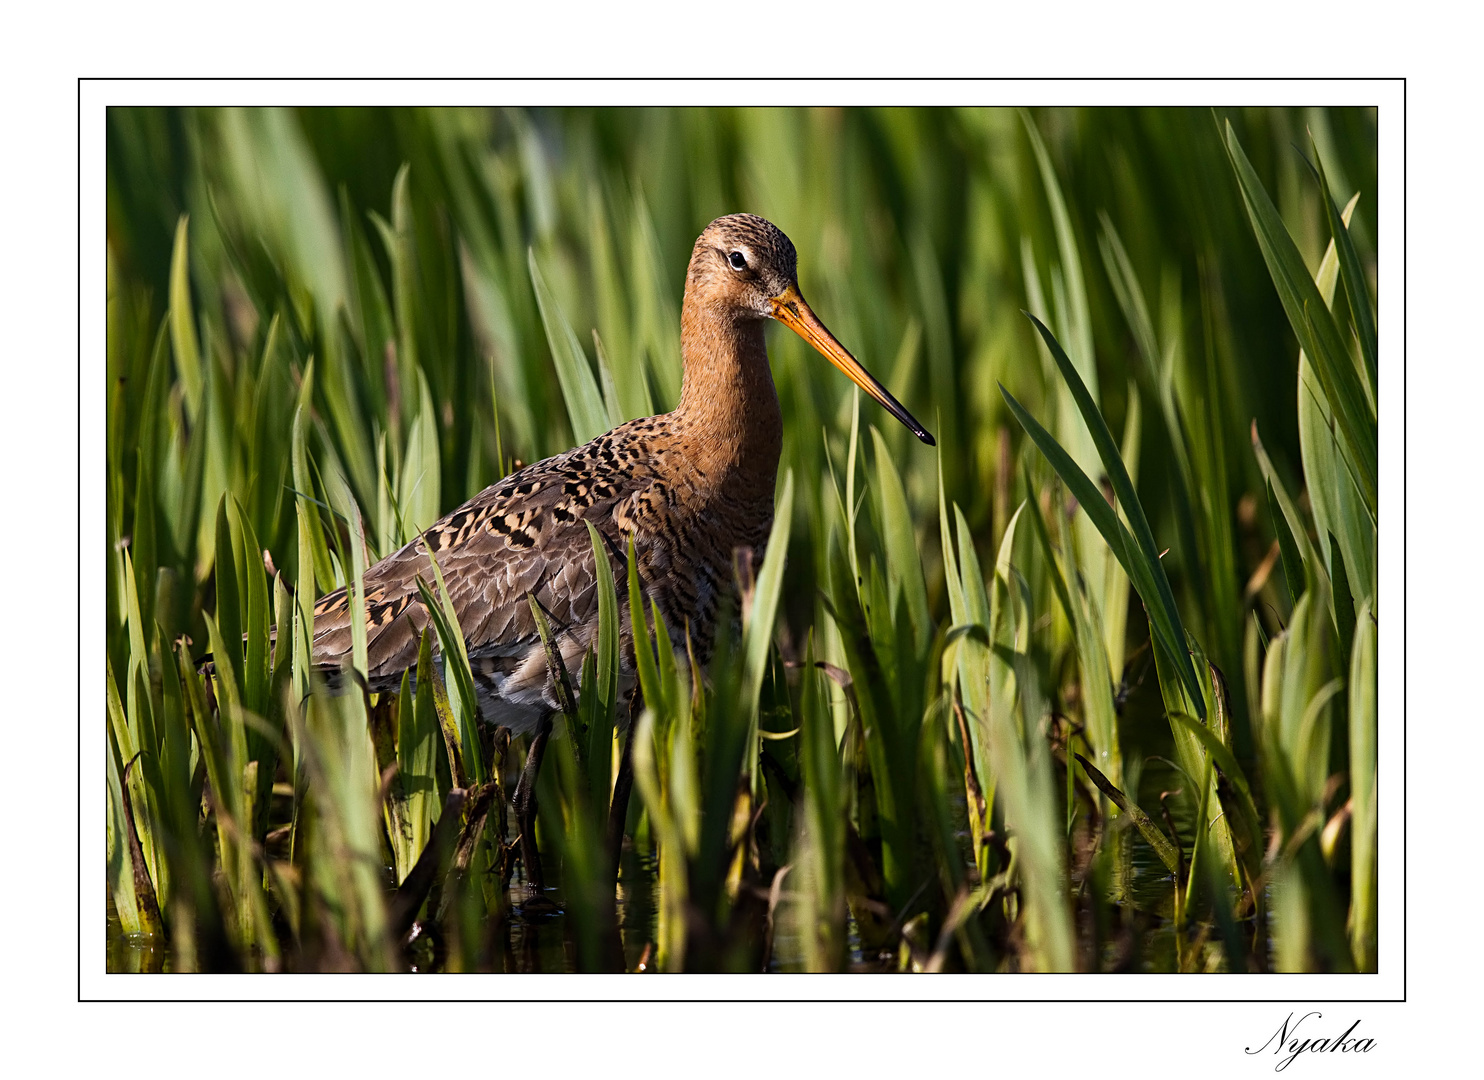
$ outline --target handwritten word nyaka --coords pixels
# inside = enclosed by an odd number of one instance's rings
[[[1285,1055],[1275,1066],[1275,1072],[1282,1072],[1301,1054],[1306,1052],[1329,1054],[1369,1053],[1375,1046],[1374,1039],[1355,1035],[1361,1020],[1354,1021],[1341,1035],[1322,1035],[1316,1023],[1309,1024],[1302,1038],[1299,1031],[1311,1017],[1318,1021],[1323,1019],[1323,1014],[1312,1010],[1295,1021],[1293,1012],[1261,1047],[1244,1047],[1248,1055],[1262,1054],[1271,1047],[1273,1055]]]

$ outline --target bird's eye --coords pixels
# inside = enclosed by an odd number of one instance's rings
[[[729,262],[732,268],[739,271],[747,268],[747,261],[743,254],[739,251],[733,251],[729,257]]]

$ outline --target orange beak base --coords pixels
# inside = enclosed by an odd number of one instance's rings
[[[831,362],[927,445],[935,445],[935,439],[916,420],[839,342],[814,314],[802,297],[796,285],[791,286],[771,301],[773,317],[796,333]]]

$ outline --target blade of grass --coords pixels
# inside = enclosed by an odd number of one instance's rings
[[[468,655],[456,609],[449,594],[436,558],[428,545],[423,543],[433,571],[436,594],[420,576],[417,582],[419,593],[433,623],[439,641],[445,676],[454,687],[451,703],[458,728],[462,758],[474,783],[482,783],[487,779],[481,756],[478,737],[479,707]]]
[[[399,696],[397,760],[400,766],[398,778],[405,801],[405,818],[408,828],[406,872],[410,871],[428,843],[442,806],[437,773],[440,733],[432,703],[432,688],[425,680]],[[417,671],[431,671],[431,635],[425,626],[419,645]],[[405,879],[405,873],[399,867],[399,879]]]
[[[1361,605],[1357,618],[1349,681],[1349,739],[1352,815],[1350,942],[1356,968],[1364,972],[1376,970],[1378,933],[1377,806],[1377,625],[1369,599]]]
[[[1292,530],[1277,501],[1272,482],[1267,482],[1266,487],[1269,510],[1278,542],[1290,610],[1296,603],[1305,590],[1305,580],[1309,571],[1307,565],[1299,554]]]
[[[1322,579],[1327,582],[1328,576],[1322,564],[1317,558],[1305,524],[1298,509],[1274,467],[1262,443],[1254,420],[1251,427],[1251,437],[1255,455],[1273,498],[1280,510],[1282,520],[1306,581],[1311,584]],[[1280,548],[1284,538],[1280,531]],[[1275,528],[1279,525],[1275,514]]]
[[[1343,282],[1368,380],[1368,397],[1374,410],[1378,386],[1377,333],[1369,292],[1349,228],[1349,219],[1359,195],[1354,196],[1342,214],[1332,194],[1322,159],[1315,144],[1315,163],[1321,189],[1323,205],[1332,240],[1338,255],[1340,276]]]
[[[1001,384],[1001,392],[1014,416],[1048,460],[1107,542],[1134,583],[1149,612],[1151,632],[1157,644],[1184,678],[1184,670],[1178,661],[1186,652],[1178,647],[1166,620],[1158,615],[1157,592],[1147,563],[1136,555],[1137,545],[1100,491],[1060,446]],[[1196,686],[1192,672],[1189,685]],[[1198,699],[1198,690],[1191,696]]]
[[[885,557],[889,574],[900,583],[919,648],[931,637],[932,624],[918,549],[912,521],[900,475],[892,461],[891,455],[879,430],[872,424],[871,429],[876,457],[877,488],[885,545]]]
[[[757,576],[752,603],[743,629],[742,648],[744,680],[742,705],[749,720],[750,745],[756,745],[759,697],[773,638],[773,632],[783,586],[783,575],[792,522],[794,482],[792,468],[786,472],[778,500],[762,566]],[[758,779],[756,770],[752,768],[753,758],[748,757],[748,767],[755,788]]]
[[[439,431],[432,395],[425,375],[419,368],[417,372],[418,402],[409,427],[398,480],[397,506],[400,512],[401,530],[394,544],[407,543],[437,520],[441,507],[441,469],[438,437]],[[395,546],[388,536],[382,540],[388,549]]]
[[[1099,528],[1117,555],[1119,551],[1110,538],[1117,533],[1127,537],[1130,531],[1138,544],[1125,546],[1124,557],[1119,560],[1136,584],[1141,578],[1153,586],[1153,594],[1140,590],[1153,622],[1163,623],[1163,634],[1172,646],[1171,657],[1191,691],[1193,699],[1203,711],[1197,681],[1187,650],[1183,646],[1185,636],[1176,604],[1145,514],[1111,433],[1075,366],[1045,325],[1026,312],[1045,341],[1086,423],[1130,527],[1128,531]],[[1087,496],[1074,490],[1091,516]],[[1118,520],[1109,507],[1106,517]],[[1097,500],[1107,506],[1099,493]],[[1130,563],[1139,565],[1139,574]]]
[[[1377,451],[1376,418],[1333,319],[1284,224],[1243,151],[1229,121],[1225,125],[1224,142],[1263,256],[1293,329],[1309,358],[1334,411],[1337,427],[1347,460],[1373,521],[1377,512]]]
[[[169,276],[170,324],[172,346],[189,414],[193,419],[199,414],[204,382],[190,293],[188,229],[189,215],[182,213],[176,225]]]
[[[1221,774],[1232,783],[1237,796],[1236,809],[1241,813],[1242,827],[1246,829],[1248,837],[1261,837],[1262,831],[1251,789],[1244,773],[1232,752],[1207,726],[1187,714],[1172,712],[1168,717],[1198,739]],[[1223,799],[1223,808],[1228,807]]]
[[[599,616],[596,653],[595,692],[590,700],[580,701],[580,707],[587,716],[587,743],[582,757],[587,771],[589,805],[597,816],[598,836],[605,831],[611,794],[613,738],[619,685],[619,637],[620,627],[615,584],[606,543],[591,522],[587,521],[596,574]]]
[[[528,266],[542,321],[576,441],[581,445],[610,429],[608,412],[586,356],[570,323],[560,308],[542,276],[536,261],[534,248],[528,251]]]
[[[1080,754],[1074,754],[1092,781],[1119,809],[1127,815],[1171,874],[1178,874],[1180,870],[1180,854],[1177,848],[1141,808]]]

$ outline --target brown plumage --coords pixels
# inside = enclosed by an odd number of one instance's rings
[[[683,388],[675,411],[629,422],[571,451],[526,467],[488,488],[429,528],[421,537],[365,571],[370,688],[391,690],[416,660],[419,637],[428,621],[415,581],[433,579],[424,543],[436,556],[464,634],[485,720],[519,732],[535,730],[557,705],[527,597],[535,596],[548,614],[569,670],[576,671],[598,628],[595,568],[586,521],[602,534],[619,587],[622,686],[632,686],[632,641],[628,623],[625,551],[631,537],[644,590],[657,603],[672,633],[682,640],[687,627],[701,655],[708,653],[719,603],[732,584],[733,552],[742,545],[761,550],[771,527],[782,420],[765,348],[763,319],[776,318],[795,330],[930,444],[932,438],[825,330],[798,294],[794,246],[776,226],[754,215],[734,214],[713,221],[696,241],[687,275],[682,313]],[[345,589],[324,596],[315,606],[313,664],[339,670],[351,653],[350,611]]]

